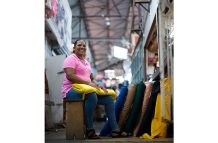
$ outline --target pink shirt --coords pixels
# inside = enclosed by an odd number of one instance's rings
[[[71,55],[67,57],[64,61],[62,69],[67,68],[73,68],[75,71],[75,75],[82,79],[87,81],[90,82],[91,82],[90,76],[91,74],[91,68],[90,64],[86,59],[84,64],[75,54],[71,54]],[[64,73],[64,78],[62,88],[62,96],[63,98],[66,97],[66,93],[72,88],[72,82],[67,79],[66,77],[66,73]]]

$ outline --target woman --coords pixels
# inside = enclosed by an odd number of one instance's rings
[[[76,40],[74,44],[74,46],[73,53],[65,59],[63,66],[64,72],[64,79],[62,89],[62,94],[63,98],[70,100],[80,99],[82,98],[82,94],[77,92],[72,88],[72,84],[75,83],[82,84],[86,84],[98,89],[101,88],[94,80],[94,79],[92,75],[90,63],[86,60],[85,61],[86,48],[86,44],[84,40]],[[85,111],[85,117],[86,129],[87,137],[90,139],[97,139],[100,137],[95,134],[95,131],[93,127],[93,115],[97,104],[106,106],[105,107],[105,111],[112,129],[112,137],[119,137],[120,135],[120,131],[118,125],[116,121],[115,114],[114,102],[111,96],[97,96],[96,93],[91,93],[86,96],[84,109]]]

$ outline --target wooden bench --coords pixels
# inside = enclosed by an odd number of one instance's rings
[[[85,126],[84,110],[84,104],[83,100],[64,100],[64,120],[66,124],[66,130],[65,135],[66,133],[66,139],[72,140],[73,139],[85,139]]]

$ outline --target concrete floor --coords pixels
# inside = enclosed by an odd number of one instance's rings
[[[45,143],[68,143],[75,142],[79,143],[88,142],[96,143],[94,142],[105,143],[112,143],[123,142],[136,143],[140,142],[149,143],[173,143],[173,138],[157,139],[149,140],[141,139],[138,137],[119,138],[104,138],[96,140],[88,140],[90,139],[82,140],[66,140],[65,137],[65,128],[61,128],[57,129],[54,129],[49,131],[45,131]],[[104,123],[105,122],[94,122],[94,127],[96,130],[97,134],[99,134],[100,130]]]

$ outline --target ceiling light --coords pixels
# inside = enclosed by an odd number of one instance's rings
[[[108,21],[104,23],[107,25],[105,26],[110,26],[110,22]]]
[[[110,21],[109,17],[105,17],[105,24],[106,26],[110,26]]]

